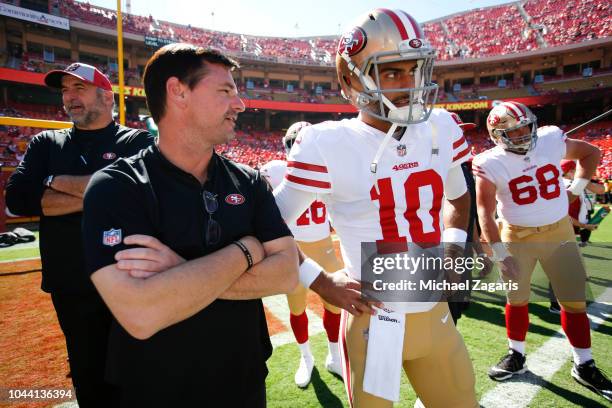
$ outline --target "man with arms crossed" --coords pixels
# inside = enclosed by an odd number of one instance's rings
[[[24,159],[8,181],[6,189],[7,208],[14,214],[40,217],[40,247],[42,266],[42,290],[50,293],[60,326],[65,336],[72,378],[77,400],[81,408],[114,406],[117,402],[117,389],[104,380],[104,375],[111,314],[86,275],[81,232],[83,194],[92,173],[112,163],[119,157],[128,157],[153,144],[153,139],[148,132],[124,127],[113,121],[114,97],[109,79],[96,68],[87,64],[73,63],[64,70],[51,71],[44,77],[47,86],[61,90],[63,106],[75,126],[69,129],[44,131],[32,138]]]
[[[237,115],[244,110],[231,74],[237,63],[219,52],[185,44],[172,44],[159,49],[147,63],[143,79],[149,109],[159,128],[158,144],[129,159],[117,161],[114,165],[94,175],[85,195],[84,237],[88,271],[94,284],[115,317],[109,346],[108,379],[121,387],[121,407],[213,406],[264,407],[266,403],[265,380],[267,374],[266,361],[272,350],[260,297],[293,291],[297,283],[298,256],[295,243],[280,215],[268,184],[258,172],[217,155],[214,146],[232,139]]]

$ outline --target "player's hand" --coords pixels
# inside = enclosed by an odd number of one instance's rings
[[[500,271],[503,276],[508,279],[513,280],[517,280],[519,276],[519,268],[518,264],[513,256],[508,256],[503,260],[499,262]]]
[[[444,243],[444,260],[451,258],[453,261],[452,265],[456,264],[456,260],[464,256],[465,250],[463,246],[453,243]],[[445,269],[445,274],[448,281],[454,283],[460,283],[462,280],[462,274],[453,269]]]
[[[362,293],[362,283],[351,278],[343,271],[339,271],[332,274],[322,272],[311,284],[310,289],[314,291],[321,296],[324,300],[333,305],[343,309],[356,316],[366,313],[372,315],[376,314],[374,307],[382,308],[384,304],[374,299],[369,297]]]
[[[598,225],[594,224],[583,224],[581,227],[581,228],[586,229],[590,231],[593,231],[597,229],[598,227]]]
[[[494,263],[493,262],[490,258],[485,256],[486,257],[482,257],[483,267],[479,272],[478,277],[483,278],[487,276],[491,273]]]
[[[139,278],[147,278],[156,274],[167,270],[175,266],[185,262],[185,260],[168,247],[152,236],[142,235],[137,235],[126,236],[123,241],[126,245],[138,246],[138,248],[133,248],[120,251],[115,254],[118,269],[127,271],[132,277]]]

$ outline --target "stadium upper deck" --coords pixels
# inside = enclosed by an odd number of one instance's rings
[[[529,0],[513,2],[498,6],[473,10],[425,23],[424,28],[429,40],[437,47],[439,58],[444,60],[485,57],[530,51],[609,37],[612,32],[612,8],[608,0]],[[336,44],[336,36],[298,39],[262,37],[215,31],[158,20],[151,16],[145,17],[126,14],[124,18],[125,31],[140,35],[217,47],[247,57],[275,60],[279,62],[332,65]],[[72,0],[57,1],[58,6],[49,11],[73,20],[109,28],[115,28],[117,12]]]
[[[612,82],[612,31],[611,6],[604,0],[528,0],[460,13],[424,23],[426,34],[438,50],[438,62],[434,71],[434,80],[440,85],[439,100],[448,110],[485,111],[495,99],[530,98],[524,102],[533,107],[555,105],[560,107],[549,114],[560,120],[564,114],[560,104],[596,99],[596,109],[609,105]],[[275,118],[268,118],[273,111],[348,113],[355,112],[340,96],[333,61],[337,37],[307,38],[271,38],[219,32],[124,13],[124,55],[129,115],[146,113],[140,79],[145,63],[155,48],[168,42],[185,41],[224,49],[238,58],[243,67],[235,76],[246,105],[253,111],[264,110],[267,123]],[[78,61],[96,65],[117,84],[116,11],[73,0],[15,0],[11,3],[65,18],[63,30],[15,18],[0,16],[0,65],[11,69],[0,69],[0,87],[4,107],[17,103],[58,104],[42,86],[42,73]],[[24,93],[18,90],[24,83],[36,86]],[[29,72],[16,74],[15,69]]]

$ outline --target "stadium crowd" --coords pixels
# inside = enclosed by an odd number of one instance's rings
[[[612,32],[612,8],[605,0],[530,0],[523,3],[518,2],[468,11],[423,24],[425,33],[438,52],[438,59],[477,58],[528,51],[547,46],[558,46],[610,36]],[[125,31],[173,41],[180,41],[219,48],[242,57],[253,57],[297,63],[301,62],[333,64],[338,40],[329,37],[305,39],[262,37],[214,31],[157,20],[152,16],[140,16],[123,13]],[[345,103],[337,91],[294,88],[256,85],[248,90],[244,84],[239,84],[243,98],[308,103]],[[53,4],[50,11],[74,20],[114,29],[117,12],[84,2],[68,0]],[[66,66],[70,62],[61,56],[48,57],[42,50],[8,48],[4,66],[20,70],[41,73]],[[509,80],[505,88],[516,89],[518,93],[546,95],[574,90],[572,84],[546,85],[550,82],[568,80],[567,76],[555,77],[545,76],[542,83],[524,84],[521,79]],[[481,99],[489,88],[494,92],[501,86],[496,82],[467,86],[458,92],[440,90],[438,100],[445,101]],[[95,66],[108,76],[113,84],[118,82],[117,64],[110,60],[106,62],[82,60]],[[125,67],[125,85],[140,86],[142,73],[136,68]],[[591,88],[604,87],[605,83],[594,78]],[[606,73],[609,69],[593,69],[593,74]],[[590,85],[578,84],[583,88]]]
[[[283,159],[284,153],[281,141],[282,131],[270,131],[245,129],[237,131],[237,137],[231,142],[217,148],[218,153],[222,154],[233,160],[257,168],[272,160]],[[0,126],[0,161],[4,166],[15,167],[23,156],[29,140],[40,130],[35,128],[6,126]],[[612,121],[607,121],[594,124],[572,135],[573,138],[582,139],[598,146],[602,151],[602,158],[597,172],[603,180],[612,178]],[[42,106],[12,103],[13,106],[0,109],[0,116],[26,117],[37,119],[55,120],[66,121],[67,117],[63,111],[51,106]],[[484,128],[480,127],[466,132],[466,137],[471,146],[474,155],[494,146]],[[135,128],[145,128],[145,124],[136,117],[127,117],[126,121],[128,126]],[[575,125],[567,124],[560,127],[565,130],[572,129]]]
[[[606,37],[612,33],[612,8],[606,0],[528,0],[468,11],[423,24],[425,31],[438,52],[439,59],[472,58],[523,52],[546,46],[557,46]],[[280,58],[303,61],[309,64],[323,62],[330,65],[334,63],[329,57],[335,54],[337,44],[335,39],[325,38],[306,39],[263,37],[221,32],[176,24],[159,20],[150,15],[146,17],[123,13],[124,30],[128,32],[207,46],[213,46],[230,52],[251,54],[255,57]],[[51,8],[70,19],[108,28],[116,27],[116,11],[73,0],[66,0]],[[320,55],[328,55],[322,61]]]
[[[30,127],[4,126],[0,124],[0,167],[16,167],[24,156],[27,147],[32,137],[39,133],[42,129]],[[68,121],[68,118],[64,111],[54,106],[29,104],[12,103],[12,106],[0,108],[0,116],[60,121]],[[145,123],[136,117],[127,116],[126,119],[126,125],[133,128],[146,128]]]

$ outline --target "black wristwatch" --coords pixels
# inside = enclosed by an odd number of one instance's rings
[[[51,188],[51,184],[52,184],[54,177],[54,175],[50,175],[44,179],[43,183],[45,187]]]

